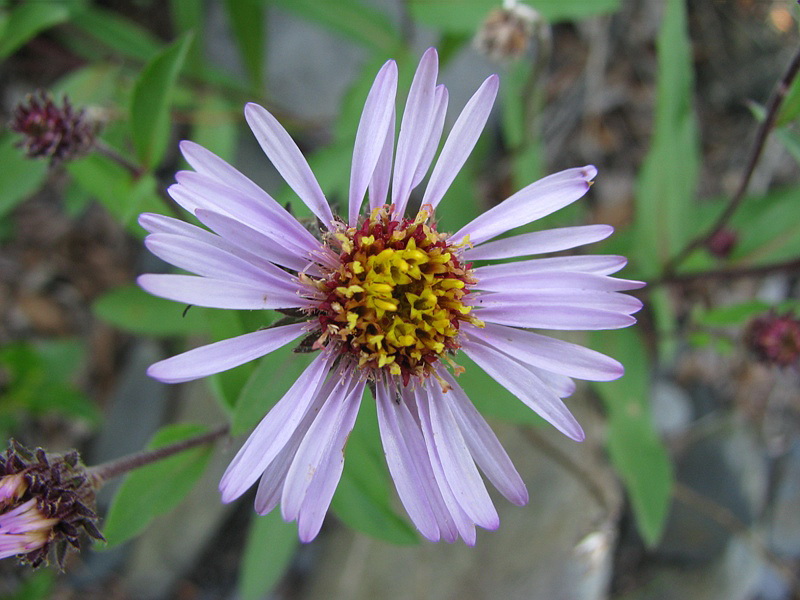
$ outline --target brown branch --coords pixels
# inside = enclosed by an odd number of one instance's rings
[[[784,74],[780,80],[767,104],[766,116],[759,126],[743,176],[737,189],[726,207],[710,228],[693,239],[664,267],[664,278],[672,277],[677,267],[694,251],[704,245],[726,225],[743,200],[756,166],[762,154],[766,140],[774,125],[779,113],[779,109],[792,83],[800,71],[800,48],[793,58]]]
[[[747,277],[764,276],[777,273],[790,273],[795,272],[800,273],[800,259],[793,259],[784,262],[753,266],[714,269],[700,272],[666,275],[650,283],[643,291],[659,285],[684,285],[702,281],[726,280]]]

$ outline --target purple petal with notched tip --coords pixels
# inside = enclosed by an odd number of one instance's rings
[[[269,111],[254,103],[248,103],[245,108],[245,117],[257,140],[269,159],[290,187],[328,229],[332,226],[333,216],[328,202],[306,160],[292,138]]]
[[[487,120],[496,97],[499,85],[499,78],[495,75],[491,75],[483,83],[466,105],[453,127],[447,139],[431,176],[422,201],[422,206],[429,205],[435,208],[438,204],[462,167],[474,147]]]

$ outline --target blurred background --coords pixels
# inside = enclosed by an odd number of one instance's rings
[[[96,464],[230,421],[234,437],[108,484],[97,497],[106,539],[68,558],[66,572],[21,569],[11,558],[0,562],[0,597],[7,599],[213,599],[430,598],[790,600],[800,598],[800,311],[798,279],[800,272],[800,86],[787,70],[798,50],[798,4],[789,0],[530,0],[529,4],[483,0],[0,0],[0,437],[58,452],[77,447],[87,464]],[[370,410],[364,410],[348,447],[345,475],[321,535],[312,544],[298,545],[295,526],[252,512],[252,495],[223,507],[216,483],[244,437],[301,371],[308,358],[286,351],[200,382],[167,387],[143,375],[149,363],[206,341],[243,333],[268,323],[260,314],[190,308],[149,297],[132,283],[138,273],[167,269],[143,249],[139,212],[179,213],[164,191],[182,167],[177,141],[190,138],[222,156],[299,214],[307,217],[244,125],[242,106],[250,100],[266,105],[293,134],[332,203],[346,202],[352,145],[364,98],[378,67],[390,57],[399,61],[401,103],[420,55],[431,44],[440,49],[441,81],[450,89],[449,125],[484,77],[495,72],[501,76],[501,93],[481,141],[441,206],[439,230],[452,230],[540,176],[568,167],[594,163],[600,172],[587,198],[530,228],[610,222],[618,233],[588,251],[625,254],[631,263],[621,275],[648,281],[636,328],[569,338],[621,359],[628,371],[620,381],[580,387],[569,403],[588,433],[582,445],[564,439],[467,362],[462,384],[497,432],[527,484],[532,500],[522,509],[497,498],[501,529],[479,533],[476,548],[421,542],[394,498]],[[62,137],[42,141],[25,128],[20,114],[53,110]],[[781,78],[789,85],[780,104],[769,102]],[[758,130],[771,133],[759,147]]]

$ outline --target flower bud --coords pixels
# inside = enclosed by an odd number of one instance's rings
[[[534,32],[534,26],[542,20],[537,11],[528,5],[514,1],[506,1],[502,8],[493,9],[488,15],[474,40],[474,46],[493,60],[500,61],[511,59],[517,59],[523,56],[527,50]]]
[[[48,92],[40,90],[34,94],[30,94],[15,107],[12,120],[9,124],[10,129],[24,136],[19,144],[30,158],[47,157],[52,163],[73,159],[88,152],[94,144],[99,125],[87,117],[83,109],[75,111],[65,95],[60,107]]]
[[[747,329],[746,338],[747,346],[758,358],[764,362],[781,366],[797,365],[800,358],[800,321],[791,314],[779,315],[770,313],[757,318],[752,321]]]

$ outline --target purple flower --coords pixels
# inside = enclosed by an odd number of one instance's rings
[[[354,147],[347,221],[334,216],[322,190],[294,141],[266,109],[250,103],[244,116],[267,155],[295,193],[320,220],[322,232],[316,238],[258,186],[210,152],[188,141],[180,146],[194,172],[179,172],[169,194],[210,230],[160,215],[144,214],[139,221],[150,233],[145,243],[159,258],[197,275],[146,274],[138,282],[148,292],[182,303],[228,309],[279,309],[299,316],[293,322],[204,346],[151,365],[148,374],[164,382],[183,382],[235,367],[299,339],[320,352],[287,393],[264,418],[230,464],[220,483],[223,501],[233,501],[260,479],[254,508],[263,515],[280,504],[284,520],[297,520],[301,541],[316,537],[342,472],[346,442],[367,386],[373,390],[387,463],[401,501],[417,528],[427,539],[475,543],[475,525],[494,530],[500,523],[479,471],[510,501],[522,506],[529,498],[524,484],[501,445],[451,373],[461,370],[453,360],[459,348],[497,381],[570,438],[582,441],[584,433],[561,399],[574,392],[573,377],[604,382],[623,375],[619,362],[589,349],[534,332],[528,329],[582,330],[620,328],[632,324],[641,302],[619,292],[640,287],[639,282],[609,277],[627,263],[619,256],[557,256],[473,268],[471,263],[561,251],[607,238],[613,228],[603,225],[570,227],[489,240],[555,211],[585,195],[597,170],[591,166],[559,172],[530,185],[452,234],[437,232],[434,211],[466,160],[488,118],[498,87],[497,75],[487,78],[457,118],[432,171],[418,211],[405,218],[410,195],[428,172],[440,142],[448,97],[446,87],[436,84],[438,61],[434,48],[423,55],[412,83],[395,145],[396,64],[390,60],[380,70],[366,100]],[[366,194],[370,208],[360,211]]]

